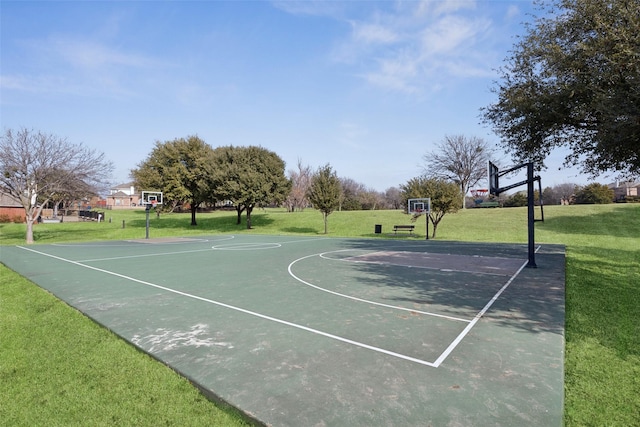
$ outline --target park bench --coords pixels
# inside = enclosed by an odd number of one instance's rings
[[[499,202],[490,201],[492,202],[487,201],[483,201],[483,202],[477,205],[476,207],[485,208],[491,208],[500,207],[500,206]]]
[[[415,227],[415,225],[394,225],[394,232],[396,235],[398,231],[409,231],[409,232],[411,235]]]

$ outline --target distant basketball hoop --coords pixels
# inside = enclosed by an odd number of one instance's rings
[[[155,209],[159,206],[163,204],[163,193],[158,191],[142,191],[141,196],[141,205],[145,205],[146,215],[146,239],[149,239],[149,228],[150,226],[149,213],[151,209]]]
[[[431,198],[417,198],[413,199],[408,199],[407,209],[407,213],[413,215],[417,216],[425,214],[426,218],[426,240],[430,239],[429,238],[429,218],[431,211]]]

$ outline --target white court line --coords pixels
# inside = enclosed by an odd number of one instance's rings
[[[436,360],[434,363],[434,367],[439,367],[440,365],[457,346],[472,328],[489,309],[498,298],[515,279],[528,263],[526,260],[521,266],[502,287],[485,306],[474,318],[447,348]],[[540,246],[537,247],[535,252],[539,251]]]
[[[288,271],[291,276],[298,281],[308,286],[327,293],[356,301],[378,306],[404,311],[421,314],[433,317],[445,318],[446,319],[468,323],[470,320],[434,313],[386,304],[364,299],[352,296],[329,290],[310,283],[296,276],[292,271],[292,266],[299,261],[309,258],[318,256],[322,258],[329,259],[324,257],[325,254],[353,250],[351,249],[344,249],[305,256],[291,262],[288,267]]]
[[[424,365],[434,367],[434,363],[369,345],[325,332],[255,312],[234,306],[217,301],[205,298],[159,285],[114,272],[83,264],[77,261],[70,260],[21,246],[16,246],[18,248],[65,262],[92,270],[111,275],[135,282],[141,284],[163,290],[183,296],[216,305],[240,312],[263,319],[278,323],[292,327],[349,344],[398,358]]]
[[[80,263],[85,262],[92,262],[105,261],[127,259],[131,259],[147,257],[164,256],[178,255],[181,254],[202,252],[213,251],[213,248],[207,248],[205,249],[192,250],[182,251],[164,252],[160,253],[146,254],[132,255],[116,257],[101,258],[89,259],[77,260],[76,262]]]
[[[216,250],[220,250],[219,246],[212,246],[214,247],[204,249],[180,251],[165,252],[146,254],[101,258],[77,260],[77,262],[93,262],[140,258],[147,257],[164,256],[177,255],[191,253],[204,252]],[[306,239],[304,240],[300,240],[287,242],[271,243],[253,243],[253,245],[279,245],[276,247],[279,247],[283,244],[305,242],[312,239]],[[233,240],[236,236],[230,236],[232,237],[218,239],[204,240],[202,241],[222,241]],[[93,245],[92,247],[116,247],[122,245]],[[234,245],[252,245],[251,243],[242,244],[241,242]],[[138,246],[146,248],[150,246],[145,244],[142,244]],[[83,247],[85,245],[67,245],[70,246],[79,246]],[[242,250],[242,248],[238,249],[226,249],[229,250]],[[317,240],[323,240],[327,238],[323,238],[321,239],[314,239]],[[226,245],[232,245],[231,243]],[[263,247],[258,249],[264,249]]]

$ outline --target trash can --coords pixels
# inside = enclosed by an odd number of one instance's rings
[[[381,234],[382,232],[382,225],[378,224],[376,224],[375,227],[375,234]]]

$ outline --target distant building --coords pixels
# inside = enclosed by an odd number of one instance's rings
[[[24,208],[20,202],[8,194],[0,192],[0,222],[15,222],[20,223],[26,221],[26,213]]]
[[[640,183],[635,182],[631,181],[625,182],[616,182],[608,185],[608,187],[614,190],[614,197],[615,201],[621,201],[626,199],[629,197],[637,197],[639,193]]]
[[[127,183],[125,184],[121,184],[111,189],[109,194],[106,198],[106,205],[108,209],[126,209],[140,205],[140,195],[136,193],[135,188],[133,183]]]

